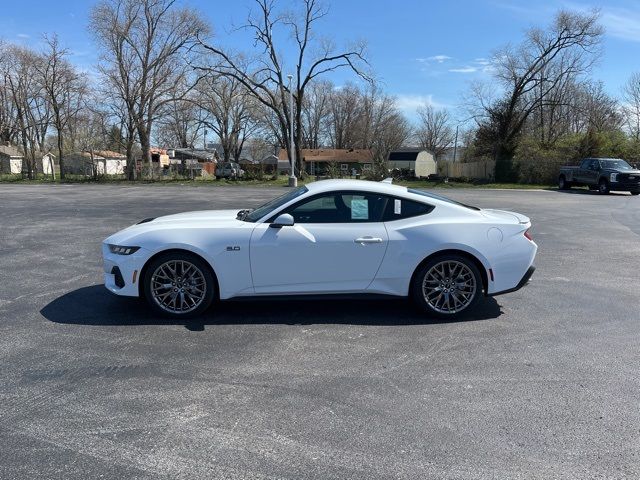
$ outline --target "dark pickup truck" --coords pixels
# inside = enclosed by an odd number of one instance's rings
[[[636,195],[640,194],[640,171],[621,159],[597,158],[588,158],[581,161],[580,166],[561,167],[558,179],[559,189],[564,190],[569,189],[573,186],[586,186],[591,190],[597,190],[602,194],[607,194],[611,191],[629,191],[632,195]]]

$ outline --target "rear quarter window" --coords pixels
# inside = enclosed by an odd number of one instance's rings
[[[409,200],[397,198],[390,198],[387,203],[383,218],[385,222],[408,218],[424,215],[430,213],[435,207],[432,205]]]

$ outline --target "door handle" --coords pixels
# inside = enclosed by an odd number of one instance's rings
[[[366,244],[381,243],[383,242],[382,238],[376,238],[368,236],[366,237],[360,237],[355,239],[354,241],[355,243]]]

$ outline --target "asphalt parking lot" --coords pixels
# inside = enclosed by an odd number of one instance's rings
[[[408,478],[639,478],[640,470],[640,198],[622,195],[601,196],[587,192],[458,190],[444,191],[450,197],[479,206],[514,210],[532,217],[533,235],[540,248],[533,282],[521,291],[485,301],[474,318],[444,324],[422,317],[405,301],[225,302],[201,320],[180,324],[156,318],[139,301],[111,296],[101,285],[100,243],[106,236],[145,217],[199,209],[252,207],[282,192],[282,188],[78,185],[0,185],[0,478],[250,478],[325,479]]]

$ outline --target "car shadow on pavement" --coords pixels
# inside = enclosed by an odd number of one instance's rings
[[[155,325],[183,325],[194,332],[204,330],[205,325],[276,324],[300,325],[304,324],[400,325],[425,324],[495,319],[503,313],[494,297],[482,298],[473,311],[455,320],[443,320],[430,318],[421,313],[406,299],[342,299],[280,300],[262,299],[242,301],[228,301],[216,303],[204,316],[194,319],[176,320],[164,318],[153,313],[142,299],[112,296],[102,285],[94,285],[71,291],[57,298],[41,309],[40,313],[47,319],[55,323],[100,326]]]

